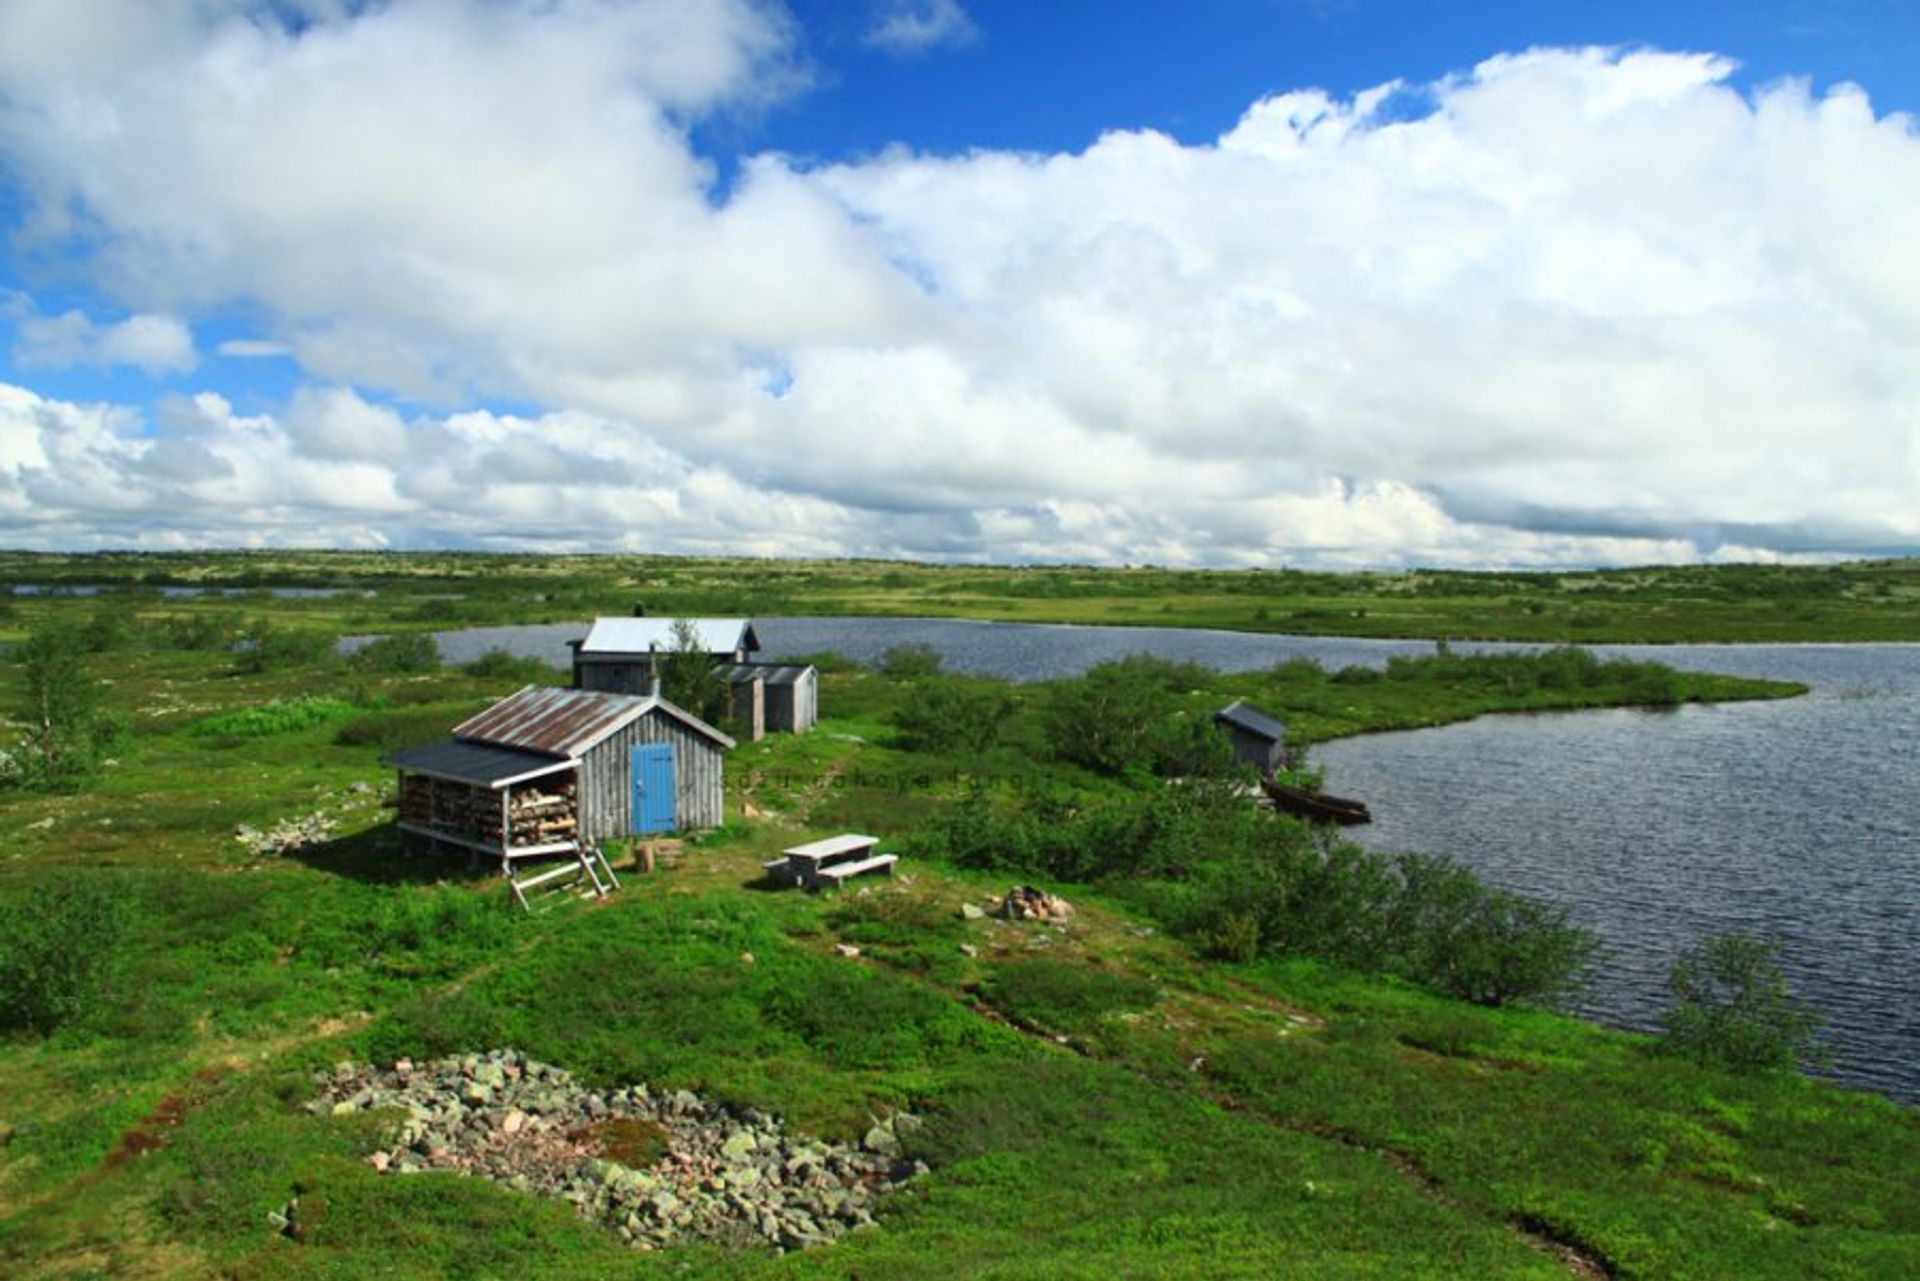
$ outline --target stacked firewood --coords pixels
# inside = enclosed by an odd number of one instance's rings
[[[499,795],[488,789],[416,775],[405,778],[399,801],[399,815],[402,821],[415,826],[479,841],[497,841],[499,837]]]
[[[529,788],[512,794],[508,813],[509,843],[514,846],[544,845],[573,839],[577,828],[574,782],[567,780],[545,789]]]

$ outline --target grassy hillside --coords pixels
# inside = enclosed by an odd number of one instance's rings
[[[168,590],[297,588],[342,594],[274,603],[276,611],[334,630],[362,631],[580,619],[596,613],[627,613],[637,601],[655,615],[706,613],[932,615],[1010,620],[1225,628],[1301,634],[1567,642],[1920,641],[1920,560],[1864,562],[1825,566],[1693,566],[1557,573],[1425,571],[1333,574],[1271,569],[1233,571],[924,565],[899,562],[352,552],[227,552],[223,553],[63,555],[0,552],[0,584],[99,587],[152,616],[261,610],[265,596],[167,597]]]
[[[1029,873],[973,870],[938,854],[945,818],[982,803],[1010,817],[1044,801],[1082,814],[1159,788],[1049,755],[1054,689],[848,670],[827,673],[820,732],[740,748],[728,763],[732,824],[680,849],[604,903],[559,897],[522,916],[486,872],[402,849],[391,830],[382,749],[428,737],[529,675],[368,670],[293,649],[269,659],[104,636],[86,671],[134,731],[113,762],[70,791],[0,790],[0,904],[77,887],[116,907],[89,927],[110,964],[100,996],[48,1034],[19,1030],[0,1042],[0,1272],[21,1276],[1461,1277],[1891,1277],[1920,1271],[1920,1121],[1892,1102],[1787,1075],[1735,1077],[1653,1053],[1648,1042],[1536,1009],[1468,1006],[1399,979],[1270,949],[1243,964],[1203,958],[1166,904],[1178,881],[1115,873],[1094,884],[1047,882],[1079,909],[1059,927],[965,914]],[[313,1071],[346,1059],[422,1057],[508,1045],[591,1081],[686,1089],[780,1114],[794,1131],[847,1140],[901,1106],[927,1120],[907,1145],[930,1172],[885,1202],[878,1227],[797,1255],[693,1246],[640,1254],[553,1203],[474,1178],[381,1175],[361,1158],[399,1117],[308,1114]],[[1511,665],[1448,658],[1347,680],[1302,664],[1233,678],[1173,668],[1173,724],[1241,693],[1282,711],[1306,739],[1511,708],[1792,692],[1555,658]],[[762,889],[759,863],[794,841],[854,827],[907,852],[897,878],[824,898]],[[965,746],[933,746],[902,725],[940,689],[990,699],[997,730]],[[317,814],[332,823],[330,838],[282,855],[254,854],[235,832]],[[267,1215],[299,1196],[300,1239],[277,1233]],[[34,601],[19,610],[93,618],[94,603]],[[308,606],[296,601],[275,622],[298,628]]]

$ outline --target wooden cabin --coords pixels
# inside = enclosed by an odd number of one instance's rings
[[[767,733],[805,733],[815,726],[818,718],[818,670],[810,665],[759,663],[749,657],[761,648],[750,621],[736,618],[703,618],[685,619],[598,617],[586,637],[571,643],[574,688],[645,696],[659,692],[659,657],[679,649],[676,622],[683,621],[692,628],[699,650],[713,658],[729,686],[728,712],[745,737],[756,742]]]
[[[385,759],[399,771],[399,829],[496,858],[517,894],[563,871],[576,870],[602,894],[616,881],[599,852],[600,842],[619,837],[715,827],[723,821],[723,761],[734,740],[682,709],[658,697],[528,686],[454,728],[449,741],[396,751]]]
[[[690,619],[599,617],[584,638],[569,643],[572,653],[572,685],[577,689],[647,695],[657,691],[656,657],[677,650],[676,622],[690,625],[699,648],[719,663],[744,664],[761,646],[748,619],[696,618]]]
[[[1285,724],[1256,706],[1243,700],[1236,700],[1214,714],[1214,721],[1228,733],[1236,762],[1250,766],[1264,776],[1285,766]]]

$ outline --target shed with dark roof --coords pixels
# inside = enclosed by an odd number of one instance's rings
[[[597,852],[601,842],[626,836],[717,827],[723,820],[723,761],[734,740],[691,714],[662,698],[528,686],[453,728],[451,740],[395,752],[386,759],[399,771],[399,825],[405,831],[501,858],[503,872],[513,879],[518,860],[563,858],[580,864],[598,887],[613,876]]]
[[[814,727],[818,717],[818,669],[811,665],[748,662],[722,665],[718,672],[729,684],[732,719],[756,741],[768,732],[803,733]]]
[[[1285,765],[1285,724],[1251,703],[1238,699],[1214,714],[1214,721],[1228,733],[1236,761],[1251,766],[1263,774],[1269,774]]]

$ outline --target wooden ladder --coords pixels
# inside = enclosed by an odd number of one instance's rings
[[[512,893],[524,910],[532,911],[526,892],[570,876],[576,882],[583,878],[590,883],[596,896],[603,897],[621,886],[602,852],[596,847],[582,848],[576,845],[573,860],[519,877],[513,874],[510,863],[504,869]]]

